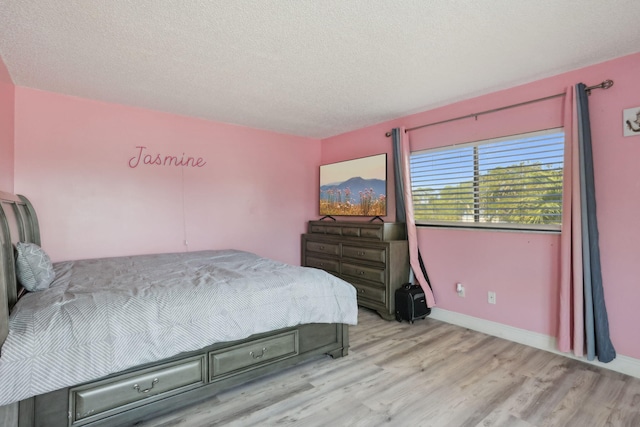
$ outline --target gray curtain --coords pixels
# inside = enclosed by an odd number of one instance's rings
[[[581,83],[576,86],[576,95],[578,119],[578,130],[580,161],[582,236],[584,291],[585,334],[588,360],[593,360],[597,356],[601,362],[611,362],[616,356],[616,352],[610,339],[608,318],[604,296],[601,268],[599,244],[599,237],[596,213],[596,205],[591,137],[588,101],[588,95],[585,90],[586,86]]]
[[[395,190],[396,200],[396,221],[406,223],[406,215],[404,183],[402,172],[401,134],[405,130],[398,128],[393,128],[392,132],[394,163]],[[429,288],[433,290],[420,251],[418,250],[417,255],[420,268]],[[408,279],[410,283],[414,283],[414,276],[412,270]]]
[[[395,184],[396,206],[396,222],[406,222],[406,217],[404,193],[404,185],[401,170],[401,158],[400,136],[401,129],[397,128],[392,129],[394,171]]]

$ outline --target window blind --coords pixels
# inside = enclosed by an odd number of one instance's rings
[[[412,153],[410,158],[411,180],[415,219],[417,224],[446,225],[472,227],[525,228],[549,230],[560,230],[562,207],[564,136],[562,128],[499,138]]]

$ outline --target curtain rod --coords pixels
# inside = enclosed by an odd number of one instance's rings
[[[454,118],[418,126],[406,129],[405,132],[407,132],[427,127],[473,117],[477,117],[477,116],[496,112],[522,106],[564,96],[565,92],[556,94],[523,102],[476,113],[466,115]],[[613,86],[614,82],[612,80],[608,79],[597,85],[586,87],[585,90],[589,96],[592,89],[607,89]],[[391,132],[387,132],[385,135],[390,138]]]

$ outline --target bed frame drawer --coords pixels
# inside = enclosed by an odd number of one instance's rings
[[[278,335],[253,342],[239,345],[209,353],[210,380],[213,381],[238,372],[248,370],[297,355],[299,351],[299,339],[297,330],[293,330]]]
[[[70,389],[70,411],[72,415],[70,425],[75,426],[80,425],[100,419],[127,409],[139,406],[191,388],[195,388],[207,383],[205,354],[198,356],[153,367],[142,371],[110,378],[94,383]]]

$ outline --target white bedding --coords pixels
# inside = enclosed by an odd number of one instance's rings
[[[9,333],[0,357],[0,406],[33,396],[95,379],[138,365],[167,358],[182,352],[196,350],[214,343],[241,339],[254,334],[307,323],[343,323],[355,325],[357,321],[356,291],[353,286],[321,270],[293,266],[262,258],[250,253],[229,250],[137,256],[55,263],[56,278],[49,290],[25,295],[10,314]]]

